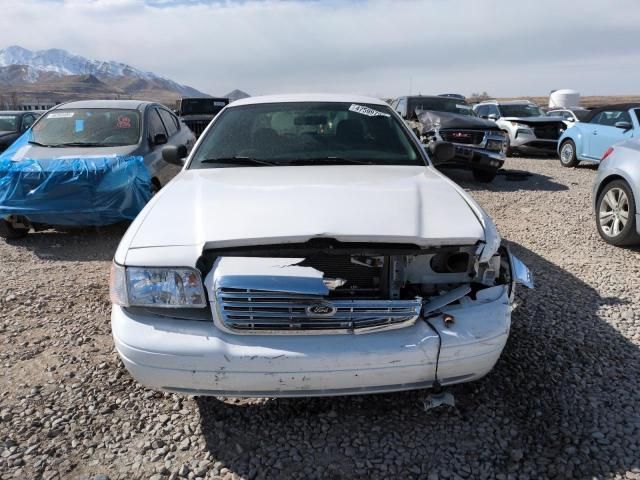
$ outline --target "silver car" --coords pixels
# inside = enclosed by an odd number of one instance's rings
[[[602,238],[607,242],[614,245],[640,244],[640,188],[640,138],[635,138],[614,145],[606,151],[599,165],[597,176],[593,188],[593,197],[597,228]]]

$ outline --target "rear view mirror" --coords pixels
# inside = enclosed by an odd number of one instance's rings
[[[184,165],[184,160],[187,156],[187,150],[186,146],[182,145],[177,146],[173,145],[167,145],[162,150],[162,154],[163,160],[168,163],[180,166]]]
[[[436,165],[446,163],[452,160],[455,156],[455,149],[454,145],[448,142],[440,141],[435,141],[437,142],[430,143],[428,147],[431,159],[435,166]]]
[[[615,127],[618,128],[622,129],[625,131],[631,130],[633,128],[631,123],[629,122],[623,121],[619,121],[614,124]]]

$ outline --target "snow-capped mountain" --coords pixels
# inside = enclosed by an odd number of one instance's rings
[[[57,78],[72,76],[92,76],[109,85],[122,89],[124,93],[135,94],[136,90],[164,90],[176,93],[182,96],[207,96],[197,90],[181,84],[151,72],[143,71],[129,65],[120,62],[95,60],[88,59],[61,49],[51,49],[34,51],[18,46],[11,46],[0,50],[0,84],[15,86],[22,84],[37,84],[44,81],[50,83]]]

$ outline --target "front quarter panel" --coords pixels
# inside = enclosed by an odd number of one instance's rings
[[[632,190],[635,199],[636,213],[640,212],[640,151],[619,146],[619,147],[614,146],[614,154],[607,158],[605,162],[601,165],[598,171],[593,190],[593,202],[594,212],[596,209],[596,204],[598,195],[604,185],[616,178],[621,178],[625,180]]]

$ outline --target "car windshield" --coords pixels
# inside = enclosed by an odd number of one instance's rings
[[[182,99],[180,105],[180,114],[183,115],[210,114],[210,115],[217,114],[226,104],[226,102],[221,100],[207,99]]]
[[[498,107],[502,117],[524,117],[545,116],[541,109],[536,105],[530,104],[517,104],[505,105],[503,104]]]
[[[446,97],[431,98],[427,97],[423,98],[415,98],[409,99],[409,112],[412,112],[422,110],[426,110],[451,113],[464,115],[475,116],[472,108],[461,99]]]
[[[231,108],[225,111],[212,126],[193,157],[190,168],[204,168],[249,165],[374,164],[379,165],[425,165],[424,160],[399,121],[393,116],[389,107],[384,105],[325,102],[301,102],[297,103],[275,103],[246,105]]]
[[[588,110],[576,110],[572,112],[577,118],[578,120],[583,121],[584,121],[590,116],[591,112]]]
[[[89,108],[85,109],[57,109],[48,113],[38,122],[33,126],[31,142],[48,146],[82,146],[93,147],[134,145],[139,142],[140,134],[140,113],[136,110],[124,109]]]
[[[19,119],[17,115],[0,114],[0,131],[6,131],[4,132],[13,131],[17,131],[18,127]]]

